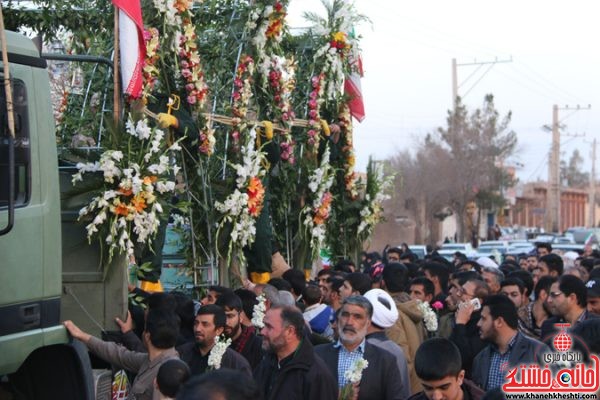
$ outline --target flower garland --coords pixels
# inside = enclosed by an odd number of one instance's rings
[[[83,180],[83,174],[90,172],[103,172],[104,188],[98,196],[94,197],[88,205],[80,210],[78,219],[91,218],[92,222],[86,226],[88,239],[97,234],[109,245],[109,262],[115,250],[125,252],[130,256],[134,250],[133,236],[137,236],[137,242],[145,244],[151,243],[151,238],[157,233],[160,222],[160,216],[165,212],[161,204],[168,204],[175,189],[175,183],[171,178],[180,170],[171,160],[170,153],[181,149],[177,141],[169,147],[164,139],[164,132],[158,129],[150,128],[146,120],[142,119],[136,122],[129,117],[126,126],[129,141],[136,139],[136,146],[131,145],[126,153],[119,150],[107,150],[100,156],[100,160],[94,163],[77,163],[78,172],[73,175],[73,184]]]
[[[261,329],[264,327],[264,319],[266,311],[266,297],[264,293],[261,293],[257,298],[257,304],[254,305],[253,310],[253,314],[251,322],[256,328]]]
[[[208,365],[209,369],[214,370],[218,370],[221,366],[222,358],[228,348],[232,342],[232,338],[226,338],[222,335],[218,335],[215,340],[215,343],[210,352],[208,359]]]
[[[273,55],[263,62],[260,66],[260,73],[263,83],[263,88],[267,90],[272,94],[274,119],[280,121],[282,126],[286,128],[280,135],[283,139],[280,141],[281,159],[294,165],[294,159],[293,155],[295,143],[290,132],[292,123],[295,118],[295,114],[292,107],[292,93],[295,87],[295,67],[294,63],[281,56]]]
[[[188,9],[179,12],[185,17],[182,19],[183,25],[183,34],[179,33],[177,36],[178,48],[178,54],[180,58],[181,74],[185,81],[185,87],[187,94],[186,100],[195,112],[200,112],[203,108],[208,90],[208,88],[204,80],[204,75],[200,63],[200,58],[197,47],[196,36],[195,30],[191,18],[192,16],[190,11]]]
[[[248,106],[250,99],[252,96],[252,76],[254,72],[254,60],[249,55],[243,55],[240,59],[234,80],[234,89],[232,97],[233,130],[231,134],[234,144],[238,143],[240,139],[240,131],[246,128],[246,123],[242,124],[242,122],[246,117],[248,110]]]
[[[339,400],[348,400],[354,398],[354,387],[352,386],[359,384],[362,378],[363,371],[369,366],[368,361],[362,358],[358,358],[354,363],[351,368],[347,369],[344,373],[344,378],[347,382],[343,387],[340,393]]]
[[[215,201],[215,208],[223,214],[219,227],[220,230],[225,224],[230,224],[232,228],[228,249],[228,258],[230,258],[235,243],[239,246],[239,256],[243,258],[242,248],[250,245],[254,242],[256,230],[255,223],[264,203],[264,188],[260,179],[265,172],[261,165],[265,157],[261,151],[255,149],[256,132],[252,129],[246,144],[242,149],[242,164],[233,164],[237,174],[235,191],[227,197],[223,203]]]
[[[257,30],[250,42],[254,45],[257,58],[259,61],[266,58],[266,49],[270,47],[275,47],[281,42],[285,18],[287,14],[285,8],[287,1],[275,1],[273,5],[267,5],[262,8],[259,4],[255,5],[256,9],[251,12],[246,27],[250,30]]]
[[[417,301],[418,306],[423,316],[423,320],[427,331],[429,332],[433,332],[437,331],[438,327],[438,323],[437,316],[428,302],[424,302],[418,299]]]
[[[216,139],[214,135],[215,130],[207,124],[199,133],[199,151],[203,154],[209,156],[214,153],[214,148],[216,143]]]
[[[345,144],[341,149],[345,156],[344,167],[344,177],[346,190],[352,200],[356,199],[358,196],[358,192],[356,184],[357,176],[354,170],[355,162],[355,157],[353,143],[353,129],[350,110],[347,104],[342,105],[339,117],[339,124],[344,134]]]
[[[382,165],[378,164],[375,168],[372,163],[374,162],[370,161],[367,170],[367,188],[364,201],[366,202],[360,212],[361,220],[357,230],[358,235],[370,236],[376,224],[383,220],[383,210],[382,203],[391,197],[386,193],[392,185],[393,176],[389,176],[384,178]]]
[[[143,68],[143,80],[144,82],[142,94],[142,98],[147,98],[152,92],[158,80],[159,72],[157,67],[157,63],[160,58],[158,51],[159,49],[159,31],[155,28],[150,28],[144,31],[144,37],[146,49],[146,55]]]
[[[308,124],[310,128],[307,133],[308,138],[307,140],[307,144],[314,149],[318,149],[319,141],[319,134],[322,128],[320,116],[320,107],[322,102],[323,90],[323,83],[325,76],[324,74],[320,74],[311,78],[312,90],[309,95],[308,110],[309,108],[308,117]]]
[[[332,167],[329,163],[330,155],[329,147],[326,147],[319,167],[315,169],[310,177],[308,186],[311,193],[312,202],[306,205],[301,212],[304,216],[304,226],[308,233],[309,240],[311,244],[313,259],[317,258],[320,252],[320,249],[324,241],[326,230],[325,223],[328,219],[333,197],[329,190],[333,182],[334,176]]]

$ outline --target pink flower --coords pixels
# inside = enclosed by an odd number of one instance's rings
[[[437,301],[432,304],[431,303],[432,308],[439,311],[439,310],[443,309],[444,306],[443,305],[440,301]]]
[[[195,104],[196,104],[197,100],[195,96],[191,95],[190,94],[187,98],[188,103],[192,105]]]
[[[313,99],[314,100],[310,100],[308,104],[310,108],[314,109],[315,108],[317,107],[317,101]]]
[[[317,116],[318,115],[316,110],[310,110],[309,112],[309,116],[311,119],[315,119]]]
[[[184,78],[188,78],[192,76],[192,74],[190,70],[188,69],[182,69],[181,73]]]

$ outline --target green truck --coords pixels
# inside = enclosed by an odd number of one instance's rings
[[[0,352],[0,399],[110,399],[111,375],[109,371],[93,370],[85,347],[69,338],[61,322],[70,319],[89,332],[100,337],[103,332],[118,329],[114,322],[115,315],[125,316],[127,307],[127,277],[125,257],[116,257],[110,266],[102,266],[99,247],[88,244],[84,225],[77,223],[78,212],[88,199],[84,196],[61,199],[61,190],[71,187],[72,165],[58,165],[48,71],[45,60],[31,40],[17,33],[6,32],[6,43],[14,109],[15,137],[10,136],[7,121],[7,98],[3,84],[0,90]],[[0,62],[0,77],[5,80],[6,66]]]

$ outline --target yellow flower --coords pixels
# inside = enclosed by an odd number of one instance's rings
[[[343,32],[339,31],[333,34],[333,40],[337,42],[344,42],[346,37],[346,34]]]

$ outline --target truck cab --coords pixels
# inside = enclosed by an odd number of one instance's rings
[[[0,89],[0,377],[4,377],[0,389],[0,399],[5,390],[17,398],[34,399],[92,399],[110,395],[110,389],[106,392],[106,375],[103,382],[95,380],[85,346],[69,338],[61,322],[72,318],[85,330],[97,336],[106,331],[117,330],[113,317],[125,315],[127,308],[126,263],[125,256],[115,257],[110,265],[104,265],[99,246],[87,241],[84,225],[77,222],[78,212],[88,199],[85,195],[65,197],[71,186],[72,165],[59,167],[48,73],[46,63],[31,40],[19,34],[6,31],[6,38],[15,123],[15,138],[11,137],[7,125],[7,98],[3,84]],[[0,77],[4,83],[6,69],[4,63],[0,63]]]

